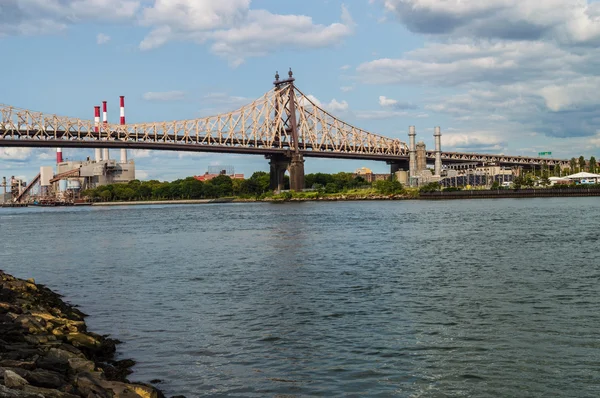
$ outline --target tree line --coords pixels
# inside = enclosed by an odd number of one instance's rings
[[[266,172],[255,172],[249,179],[233,179],[225,175],[220,175],[210,180],[203,182],[191,177],[170,182],[163,182],[156,180],[143,181],[135,180],[125,184],[109,184],[86,190],[81,195],[93,201],[170,200],[203,199],[211,199],[227,197],[261,198],[272,194],[270,187],[270,175]],[[319,173],[307,174],[305,178],[305,185],[310,189],[326,194],[344,193],[350,190],[365,189],[373,189],[382,194],[398,194],[404,192],[404,186],[394,179],[369,183],[364,178],[348,173],[342,172],[334,174]],[[289,189],[289,177],[285,176],[284,189]]]

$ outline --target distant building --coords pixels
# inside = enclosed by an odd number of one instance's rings
[[[57,164],[57,174],[54,178],[61,177],[74,181],[78,180],[82,189],[93,188],[108,184],[127,183],[135,179],[135,164],[133,160],[125,163],[121,163],[113,159],[97,161],[89,160],[82,161],[66,161]]]
[[[366,182],[371,183],[375,181],[387,180],[390,176],[390,174],[374,174],[371,170],[371,169],[364,167],[357,169],[353,174],[354,178],[358,177],[362,177]]]
[[[197,176],[193,176],[196,180],[204,182],[209,181],[221,175],[226,175],[228,174],[222,172],[218,174],[216,174],[207,172],[203,175]],[[232,175],[228,175],[231,179],[238,179],[243,180],[244,178],[244,174],[230,174]]]

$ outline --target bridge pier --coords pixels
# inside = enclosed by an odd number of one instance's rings
[[[289,165],[289,158],[283,155],[272,155],[269,162],[270,166],[270,189],[274,191],[280,191],[284,189],[284,179],[285,173]]]
[[[291,158],[289,167],[290,179],[290,189],[294,191],[303,191],[305,183],[304,162],[303,155],[299,153],[294,153]]]
[[[270,189],[276,191],[280,191],[284,189],[284,181],[285,172],[288,171],[290,176],[290,189],[296,191],[302,191],[304,188],[305,180],[303,155],[299,153],[294,153],[290,155],[271,155],[268,157],[270,160]]]
[[[410,167],[410,163],[407,159],[403,161],[390,161],[386,162],[390,165],[390,170],[392,178],[393,178],[396,173],[401,170],[407,171],[408,172]]]

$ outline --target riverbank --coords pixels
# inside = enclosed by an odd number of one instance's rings
[[[169,200],[151,201],[147,201],[105,202],[95,202],[90,205],[94,206],[124,206],[147,205],[152,205],[191,204],[198,204],[221,203],[229,203],[235,200],[232,198],[221,198],[219,199],[207,199],[185,200]]]
[[[600,188],[568,188],[558,189],[554,188],[534,189],[522,189],[514,190],[510,189],[490,190],[443,191],[425,192],[419,194],[419,199],[428,200],[445,200],[468,199],[488,199],[511,198],[537,198],[560,197],[589,197],[600,196]]]
[[[126,377],[132,373],[131,368],[136,362],[128,359],[116,361],[114,357],[118,341],[88,331],[84,319],[87,315],[61,300],[61,296],[30,279],[25,281],[0,271],[0,396],[19,398],[74,398],[79,397],[110,398],[165,398],[161,391],[150,385],[129,382]]]

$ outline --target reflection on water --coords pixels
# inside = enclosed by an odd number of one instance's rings
[[[125,342],[120,348],[121,355],[139,360],[132,379],[146,381],[157,378],[165,381],[160,386],[170,395],[263,397],[280,394],[333,396],[342,395],[427,397],[448,396],[599,396],[599,265],[597,221],[600,211],[596,198],[557,199],[432,202],[389,202],[217,205],[114,208],[0,209],[1,268],[20,277],[35,277],[92,315],[88,320],[91,330],[111,334]]]

